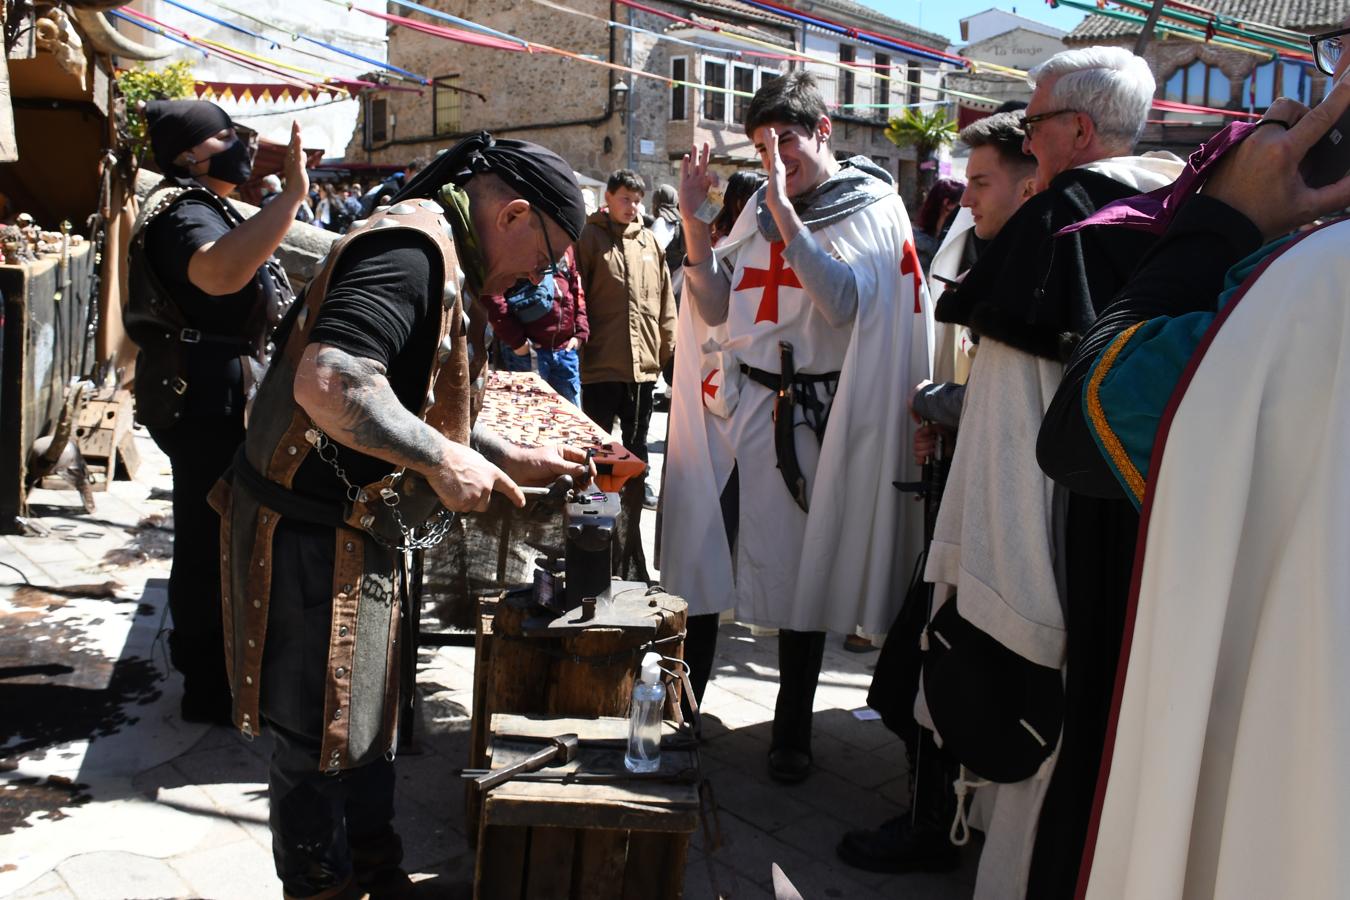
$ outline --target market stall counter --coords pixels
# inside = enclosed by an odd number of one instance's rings
[[[94,362],[93,334],[90,329],[91,301],[95,288],[95,255],[86,241],[73,245],[68,237],[63,249],[31,261],[0,265],[0,292],[4,297],[2,376],[0,387],[0,494],[0,530],[16,531],[20,517],[26,516],[27,454],[36,438],[51,431],[62,411],[66,388],[74,377],[82,376]]]

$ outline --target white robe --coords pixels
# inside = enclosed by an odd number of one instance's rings
[[[691,300],[682,304],[677,331],[677,359],[664,492],[665,516],[661,552],[663,585],[688,601],[691,615],[733,609],[739,621],[804,630],[885,632],[891,625],[921,541],[920,508],[891,484],[919,478],[909,450],[913,429],[904,407],[905,391],[931,372],[932,303],[917,271],[901,274],[903,249],[913,238],[900,197],[891,194],[812,234],[818,244],[853,268],[859,304],[853,321],[837,329],[827,323],[801,288],[779,286],[779,325],[754,321],[764,292],[759,286],[737,291],[746,269],[768,269],[769,245],[758,232],[751,203],[716,253],[733,275],[727,323],[711,329],[695,314]],[[808,483],[810,514],[804,513],[789,495],[776,464],[771,414],[774,392],[746,380],[737,409],[727,420],[706,412],[701,401],[700,349],[712,337],[747,364],[772,372],[779,371],[778,339],[791,340],[800,372],[841,372],[823,444],[805,427],[797,429],[798,458]],[[718,498],[735,463],[740,484],[740,520],[734,569],[725,534]]]
[[[1066,632],[1056,572],[1058,548],[1053,482],[1038,468],[1035,451],[1041,420],[1062,378],[1063,366],[986,338],[972,367],[956,449],[935,528],[925,578],[939,586],[934,611],[954,592],[961,615],[1016,653],[1042,666],[1061,667],[1065,658]],[[981,803],[991,817],[976,884],[975,899],[1024,897],[1039,813],[1058,754],[1058,747],[1036,775],[1019,783],[981,788]],[[1144,192],[1174,181],[1184,164],[1172,154],[1148,154],[1138,157],[1107,158],[1084,166]],[[914,708],[919,723],[932,727],[922,690]]]
[[[960,207],[942,243],[933,257],[928,276],[929,290],[935,307],[948,286],[938,277],[954,280],[962,273],[962,263],[968,243],[974,233],[974,220],[969,208]],[[963,384],[968,381],[972,362],[976,349],[967,327],[951,323],[937,322],[933,372],[932,379],[938,383],[954,382]]]
[[[1122,694],[1118,693],[1104,765],[1109,765],[1087,891],[1088,900],[1210,898],[1344,898],[1350,884],[1350,651],[1350,253],[1350,222],[1341,222],[1307,236],[1279,256],[1224,309],[1194,361],[1194,376],[1180,391],[1169,430],[1165,416],[1144,503],[1142,556],[1126,621]]]

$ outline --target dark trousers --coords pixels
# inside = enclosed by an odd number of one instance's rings
[[[150,434],[172,464],[174,533],[173,556],[167,594],[174,627],[169,637],[170,658],[175,668],[184,675],[185,694],[201,701],[220,700],[228,705],[229,689],[225,674],[220,579],[220,519],[207,503],[207,494],[229,465],[244,436],[243,416],[193,417],[167,429],[153,429]]]
[[[354,876],[358,884],[367,884],[402,863],[402,846],[393,828],[395,780],[392,761],[384,759],[334,775],[323,774],[319,759],[323,729],[324,693],[332,615],[331,599],[335,536],[332,529],[283,521],[274,535],[273,578],[262,674],[261,713],[275,740],[269,772],[270,821],[277,874],[288,897],[307,897],[338,887]]]
[[[1073,898],[1098,780],[1120,653],[1134,560],[1139,518],[1131,503],[1122,499],[1098,499],[1071,493],[1067,512],[1065,554],[1067,647],[1064,721],[1059,756],[1042,806],[1029,875],[1028,897]]]
[[[945,839],[953,823],[957,806],[956,795],[952,786],[960,773],[960,765],[938,746],[933,732],[916,725],[916,734],[912,746],[907,744],[911,792],[911,822],[915,829],[940,834]]]
[[[643,383],[601,382],[584,384],[582,388],[582,411],[608,433],[612,431],[615,418],[619,418],[622,445],[644,462],[648,459],[648,429],[653,407],[653,394],[655,381]]]

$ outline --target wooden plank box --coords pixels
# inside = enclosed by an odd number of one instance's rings
[[[676,900],[682,896],[689,841],[699,822],[698,790],[695,781],[633,780],[599,784],[512,780],[496,787],[485,796],[479,827],[474,896],[478,900]],[[550,772],[622,772],[628,724],[623,717],[588,719],[496,715],[491,718],[490,769],[509,765],[543,746],[539,741],[570,731],[582,740],[577,759]],[[662,754],[662,773],[697,772],[697,750],[666,750]]]
[[[485,768],[489,724],[499,714],[587,717],[627,715],[641,654],[637,651],[653,638],[652,632],[603,627],[591,628],[562,637],[524,637],[524,621],[529,611],[528,600],[509,592],[500,600],[480,603],[476,648],[469,767]],[[683,658],[682,634],[686,628],[687,604],[671,594],[653,594],[651,617],[656,624],[655,639],[663,641],[659,649],[665,656]],[[466,786],[466,813],[471,836],[475,835],[481,800],[473,782]],[[675,719],[679,702],[678,688],[669,693],[664,717]],[[575,658],[610,658],[604,666]]]

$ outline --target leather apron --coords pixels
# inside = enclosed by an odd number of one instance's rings
[[[222,516],[222,601],[227,669],[233,692],[235,725],[248,737],[260,733],[259,706],[271,584],[273,535],[280,520],[314,504],[296,494],[296,503],[283,502],[302,463],[317,449],[312,439],[319,433],[293,395],[295,375],[336,266],[350,246],[375,230],[406,229],[424,234],[440,255],[446,279],[442,304],[430,304],[431,313],[439,316],[439,341],[418,416],[455,442],[468,444],[472,421],[481,405],[486,314],[471,297],[467,315],[451,228],[435,200],[414,200],[379,210],[335,243],[311,285],[255,399],[243,451],[251,479],[229,472],[212,492],[211,501]],[[373,484],[351,487],[333,520],[336,542],[320,768],[330,773],[359,766],[392,752],[396,735],[400,693],[399,626],[407,571],[398,545],[442,507],[426,480],[412,472],[395,471]],[[247,482],[260,476],[281,490],[251,491]]]

